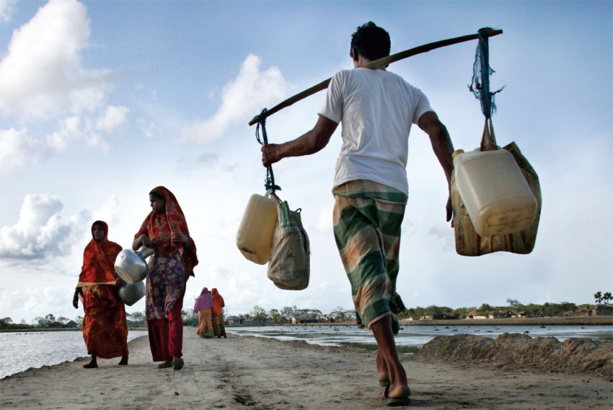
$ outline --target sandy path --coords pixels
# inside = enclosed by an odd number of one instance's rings
[[[227,339],[200,339],[193,328],[186,328],[184,347],[185,368],[180,371],[169,369],[160,370],[152,363],[146,336],[130,342],[130,366],[124,367],[115,365],[120,359],[99,360],[100,368],[88,370],[82,368],[87,359],[39,369],[32,369],[0,381],[0,408],[109,409],[245,409],[367,409],[384,407],[378,396],[374,353],[358,349],[327,348],[308,345],[303,342],[282,342],[274,340],[230,335]],[[613,408],[612,382],[596,376],[514,372],[486,367],[452,364],[440,361],[423,361],[405,354],[402,359],[408,373],[413,394],[412,406],[433,409],[481,408],[485,409],[552,408],[566,409]]]

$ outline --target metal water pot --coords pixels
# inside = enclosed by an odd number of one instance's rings
[[[134,284],[124,283],[119,287],[118,292],[120,298],[126,305],[131,306],[137,302],[145,295],[146,291],[145,281],[141,281]]]
[[[115,270],[120,278],[129,284],[134,284],[140,282],[145,279],[149,272],[146,258],[154,254],[156,250],[143,246],[136,251],[129,249],[123,249],[118,255],[115,262]]]

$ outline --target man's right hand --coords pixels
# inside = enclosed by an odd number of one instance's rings
[[[262,146],[261,150],[262,154],[262,164],[266,167],[272,164],[277,162],[281,159],[279,153],[279,144],[267,144]]]

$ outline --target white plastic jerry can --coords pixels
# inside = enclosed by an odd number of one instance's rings
[[[266,196],[253,194],[249,200],[237,233],[237,245],[242,254],[249,260],[262,265],[267,263],[270,257],[272,236],[277,218],[277,209],[278,201],[275,196],[271,196],[271,191],[267,191]]]
[[[523,175],[512,154],[504,149],[487,151],[474,151],[465,153],[461,150],[454,152],[455,182],[459,193],[477,233],[482,236],[491,236],[508,234],[520,232],[529,227],[535,216],[537,208],[537,201]]]

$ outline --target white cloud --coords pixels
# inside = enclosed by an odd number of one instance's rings
[[[78,141],[83,140],[90,146],[106,152],[110,151],[110,146],[106,140],[96,131],[101,131],[105,133],[112,133],[118,129],[126,123],[129,110],[127,107],[119,106],[107,106],[103,114],[98,119],[92,119],[88,116],[82,116],[74,115],[58,120],[58,129],[47,137],[47,143],[54,151],[63,151]]]
[[[81,118],[78,116],[69,116],[71,117],[64,118],[58,121],[58,130],[47,136],[47,143],[55,150],[61,151],[65,149],[75,141],[79,140],[81,135]]]
[[[103,106],[114,74],[107,70],[87,70],[82,67],[81,53],[88,45],[90,34],[90,23],[85,6],[74,0],[51,0],[37,11],[31,20],[13,32],[7,51],[0,63],[0,115],[14,118],[22,124],[28,124],[30,129],[38,129],[43,119],[57,121],[57,129],[46,136],[46,145],[43,139],[14,129],[0,132],[0,174],[7,175],[25,169],[27,165],[44,160],[58,151],[64,151],[77,142],[85,142],[88,146],[107,152],[111,149],[105,134],[115,132],[127,122],[129,110],[126,106],[114,105]],[[14,3],[0,0],[0,19],[8,13]]]
[[[28,135],[26,129],[18,130],[11,129],[7,130],[0,130],[0,174],[5,175],[24,169],[29,162],[45,160],[49,154],[47,149],[41,147],[35,139]]]
[[[0,21],[5,22],[7,22],[11,20],[12,16],[15,11],[15,5],[17,2],[17,0],[0,0]]]
[[[49,255],[57,256],[66,254],[69,249],[66,244],[77,221],[71,221],[67,224],[63,224],[59,214],[63,208],[63,204],[57,197],[45,194],[27,194],[21,208],[19,220],[14,226],[7,226],[0,228],[0,258],[41,259]]]
[[[73,0],[52,0],[41,8],[33,18],[13,33],[6,55],[0,63],[0,112],[26,120],[51,117],[67,111],[77,113],[97,108],[102,102],[110,79],[108,70],[86,70],[82,67],[80,52],[86,47],[90,34],[89,19],[84,5]]]
[[[108,105],[102,117],[96,119],[95,128],[109,133],[113,132],[119,128],[127,122],[127,117],[130,110],[124,106],[116,106]]]
[[[107,197],[107,202],[94,212],[94,216],[93,220],[104,220],[107,224],[112,225],[117,221],[120,210],[119,202],[114,194]]]
[[[98,134],[94,133],[89,135],[86,139],[88,145],[92,147],[97,148],[106,153],[110,152],[110,145]]]
[[[225,86],[221,94],[222,103],[217,112],[207,119],[196,122],[184,128],[181,139],[204,142],[215,139],[223,135],[231,125],[241,121],[245,121],[250,115],[273,102],[280,100],[286,93],[286,83],[279,69],[274,66],[264,72],[260,71],[261,59],[250,53],[242,64],[238,77]]]

